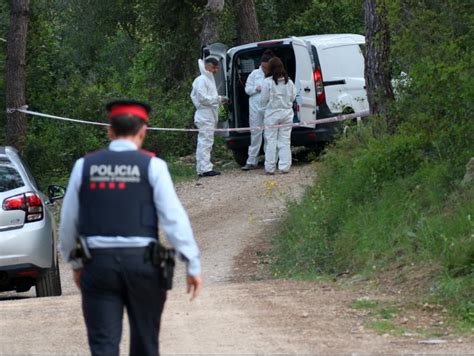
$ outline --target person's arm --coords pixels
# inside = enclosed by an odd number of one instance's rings
[[[195,83],[196,96],[198,101],[201,105],[210,106],[215,106],[219,104],[220,103],[220,99],[218,95],[216,94],[217,95],[210,94],[207,86],[206,79],[202,76],[198,78],[198,79]]]
[[[197,110],[200,106],[200,103],[197,96],[196,83],[199,80],[197,79],[196,78],[192,85],[192,88],[190,96],[191,99],[193,104]]]
[[[167,238],[176,250],[184,257],[187,262],[187,272],[189,276],[195,276],[201,274],[200,255],[199,250],[195,241],[189,219],[175,191],[172,180],[165,162],[157,158],[153,158],[150,163],[149,172],[149,181],[153,188],[154,201],[157,212],[160,225],[165,233]]]
[[[70,257],[71,252],[76,246],[76,242],[78,235],[79,205],[79,191],[82,181],[83,159],[79,159],[74,165],[66,191],[62,206],[59,230],[59,248],[65,261],[69,263],[74,270],[79,270],[82,266],[82,262],[79,260],[72,260]]]
[[[296,89],[295,85],[291,79],[290,79],[288,83],[290,84],[290,96],[291,102],[294,102],[296,98]]]
[[[149,181],[153,188],[154,200],[157,211],[160,226],[165,232],[166,236],[169,241],[178,252],[187,261],[187,293],[192,293],[191,300],[195,299],[201,291],[202,287],[200,256],[199,250],[194,239],[189,219],[179,199],[176,194],[172,180],[165,162],[157,158],[153,158],[150,163],[149,172]]]
[[[262,86],[261,96],[260,101],[260,106],[263,112],[265,110],[269,102],[270,96],[270,84],[272,83],[266,80],[265,80]]]
[[[256,86],[256,82],[255,78],[256,76],[256,72],[254,71],[253,70],[249,76],[248,77],[245,86],[245,91],[247,95],[252,96],[258,93]]]

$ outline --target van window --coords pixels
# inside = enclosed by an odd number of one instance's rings
[[[226,85],[225,70],[226,72],[225,64],[223,58],[219,58],[219,71],[213,75],[215,76],[216,87],[219,95],[225,96],[226,95]]]
[[[9,160],[0,159],[0,193],[19,188],[25,185],[24,184],[22,178],[17,170]]]

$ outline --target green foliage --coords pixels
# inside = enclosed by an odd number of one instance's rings
[[[381,334],[393,331],[395,329],[395,325],[391,321],[387,320],[375,320],[377,321],[370,322],[368,326],[376,331]]]
[[[282,37],[334,33],[357,33],[361,34],[364,32],[363,13],[363,0],[341,0],[337,1],[325,0],[307,0],[292,2],[290,7],[288,1],[278,0],[257,0],[256,3],[259,15],[259,19],[262,30],[263,38],[268,39]]]
[[[396,69],[408,72],[408,79],[397,89],[398,97],[389,114],[399,123],[398,132],[389,136],[384,126],[375,117],[364,128],[357,128],[328,149],[318,170],[318,179],[301,204],[291,206],[287,220],[282,225],[282,233],[275,240],[276,256],[275,269],[287,276],[311,275],[317,273],[333,273],[345,270],[360,271],[384,270],[394,264],[423,263],[441,266],[443,274],[431,291],[438,300],[450,305],[455,312],[467,321],[472,322],[474,293],[474,185],[460,186],[466,164],[474,154],[474,127],[472,123],[474,84],[472,52],[474,29],[473,3],[468,1],[457,1],[448,3],[401,0],[390,4],[390,18],[393,35],[392,57]],[[384,329],[386,324],[376,326]]]
[[[185,181],[196,177],[196,173],[194,165],[184,164],[176,162],[171,162],[167,164],[171,175],[175,183]]]
[[[194,108],[189,98],[192,77],[197,71],[196,61],[200,53],[197,35],[200,29],[197,20],[201,6],[193,1],[176,2],[167,0],[155,1],[137,1],[108,0],[97,2],[83,0],[71,2],[67,1],[40,0],[31,2],[28,40],[27,87],[27,96],[30,109],[62,116],[86,120],[106,122],[104,104],[111,99],[128,97],[148,101],[154,109],[150,121],[151,126],[192,128]],[[27,158],[43,186],[54,181],[65,181],[74,161],[84,154],[104,146],[108,140],[104,129],[99,127],[55,122],[45,119],[29,117]],[[150,132],[145,148],[155,151],[160,157],[168,159],[189,154],[194,150],[195,134],[159,132]],[[8,11],[6,4],[0,2],[0,38],[6,38]],[[1,103],[4,99],[4,83],[1,75],[0,84]],[[4,50],[0,54],[0,68],[4,68]],[[5,124],[4,111],[0,115],[0,129]],[[5,42],[0,41],[0,48],[6,48]]]
[[[351,308],[356,309],[371,309],[375,308],[379,305],[378,301],[374,300],[367,299],[363,298],[359,298],[361,299],[354,300],[350,305]]]

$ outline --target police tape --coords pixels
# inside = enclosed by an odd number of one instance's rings
[[[278,128],[291,127],[295,128],[300,127],[309,127],[329,123],[340,122],[362,118],[369,116],[369,111],[362,111],[362,112],[347,114],[342,114],[337,116],[321,119],[290,123],[286,124],[271,125],[250,127],[230,128],[222,128],[206,127],[194,129],[190,128],[175,128],[153,127],[148,127],[147,130],[156,131],[179,132],[196,132],[203,131],[226,132],[235,132],[239,133]],[[82,120],[75,119],[51,115],[29,110],[27,105],[18,108],[10,108],[5,111],[9,114],[19,112],[29,115],[52,119],[61,121],[100,126],[111,126],[106,123]]]

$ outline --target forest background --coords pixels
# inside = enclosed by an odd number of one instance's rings
[[[274,240],[274,275],[309,278],[317,274],[332,274],[344,271],[372,274],[379,271],[410,266],[406,273],[421,269],[429,279],[423,295],[446,305],[468,325],[474,324],[474,205],[472,180],[464,179],[467,164],[474,155],[474,127],[472,117],[474,106],[474,3],[469,0],[433,1],[427,0],[381,0],[388,23],[391,73],[396,80],[402,71],[408,74],[408,82],[398,88],[397,96],[385,114],[395,126],[387,127],[387,121],[373,116],[363,127],[355,129],[328,148],[320,160],[317,180],[302,203],[293,205],[280,233]],[[198,74],[197,61],[201,54],[203,24],[209,14],[205,1],[137,0],[31,0],[27,46],[27,103],[31,110],[91,121],[104,120],[104,103],[113,98],[128,97],[148,101],[154,109],[150,125],[166,127],[193,127],[193,107],[189,98],[192,80]],[[364,0],[302,0],[290,2],[283,0],[255,0],[260,39],[328,33],[364,33]],[[66,183],[73,162],[85,153],[101,147],[108,141],[104,130],[94,127],[56,122],[30,117],[24,154],[43,187],[50,183]],[[195,135],[180,133],[150,133],[146,147],[171,162],[194,152]],[[216,15],[218,41],[233,46],[243,41],[239,28],[238,1],[226,1],[223,9]],[[7,37],[9,26],[9,1],[0,0],[0,71],[5,73]],[[0,75],[0,106],[5,107],[5,78]],[[215,149],[216,157],[230,157],[228,152],[220,142]],[[4,109],[0,113],[0,130],[5,131],[6,115]]]

